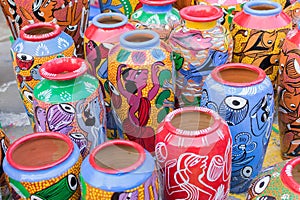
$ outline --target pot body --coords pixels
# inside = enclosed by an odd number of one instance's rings
[[[160,35],[160,39],[167,41],[169,38],[172,31],[179,25],[180,25],[180,18],[179,11],[175,8],[172,7],[172,2],[173,4],[174,0],[169,0],[159,1],[161,2],[145,0],[140,2],[144,3],[143,4],[142,8],[136,11],[131,15],[131,19],[130,22],[134,24],[137,28],[138,29],[148,29],[152,30],[156,32]]]
[[[224,120],[215,112],[207,108],[195,107],[187,107],[177,109],[168,114],[157,130],[155,152],[163,185],[164,195],[163,199],[169,200],[186,198],[191,199],[227,199],[229,195],[231,167],[231,159],[232,141],[228,126]]]
[[[104,13],[98,15],[93,18],[92,23],[87,29],[85,33],[84,42],[85,54],[85,58],[89,63],[91,67],[90,72],[93,75],[97,77],[100,82],[103,93],[106,108],[107,126],[107,137],[112,139],[119,138],[124,138],[120,128],[119,131],[113,116],[112,111],[110,96],[110,92],[108,78],[108,52],[115,44],[119,42],[119,37],[124,33],[135,29],[134,25],[129,24],[126,16],[118,13]]]
[[[280,142],[281,154],[284,159],[292,158],[299,155],[298,144],[299,137],[298,136],[299,130],[296,126],[299,124],[298,120],[298,106],[297,106],[300,102],[298,95],[299,94],[297,85],[299,81],[299,75],[298,68],[300,61],[300,42],[299,38],[300,36],[300,32],[297,27],[289,32],[284,42],[280,56],[279,80],[278,83],[278,122],[280,133]]]
[[[11,53],[13,61],[13,66],[16,77],[18,87],[26,112],[29,117],[32,126],[34,126],[33,119],[34,114],[33,109],[33,88],[43,79],[40,75],[38,70],[42,64],[49,60],[62,56],[72,56],[75,48],[74,43],[71,37],[65,33],[60,31],[60,29],[58,25],[47,23],[37,23],[37,24],[25,26],[21,31],[20,36],[12,45],[11,49]]]
[[[233,139],[232,160],[231,192],[236,193],[240,193],[245,192],[248,188],[252,179],[256,176],[261,169],[271,133],[274,113],[274,99],[271,81],[261,69],[251,65],[236,63],[229,63],[221,66],[212,71],[204,83],[202,97],[200,106],[204,106],[216,111],[224,118],[228,125]]]
[[[110,12],[114,12],[121,13],[125,15],[129,18],[133,12],[139,9],[142,5],[139,1],[140,0],[99,0],[100,8],[102,13]]]
[[[294,28],[298,26],[298,23],[300,19],[300,15],[298,14],[300,10],[300,2],[298,0],[294,0],[290,2],[291,4],[286,7],[284,7],[284,11],[287,15],[291,17],[292,21],[292,24]]]
[[[79,58],[57,58],[42,65],[40,72],[45,78],[35,87],[34,94],[34,100],[35,130],[36,132],[47,131],[58,132],[69,136],[78,146],[83,157],[87,156],[91,150],[99,144],[106,141],[106,134],[105,127],[106,121],[105,110],[101,88],[97,79],[85,73],[87,70],[88,66],[87,62]],[[59,78],[61,72],[65,73],[65,77],[71,74],[74,76],[69,78],[61,77]]]
[[[7,23],[11,31],[13,37],[16,39],[20,36],[20,29],[27,25],[34,24],[40,22],[50,22],[55,23],[59,25],[63,31],[72,37],[75,43],[77,55],[80,57],[83,56],[83,34],[85,30],[88,23],[88,11],[89,9],[88,0],[70,1],[58,0],[54,0],[50,2],[38,0],[31,1],[15,0],[5,0],[0,3],[2,11],[7,21]]]
[[[277,92],[276,92],[279,63],[279,57],[280,51],[287,33],[292,27],[291,18],[283,12],[280,4],[275,2],[265,1],[251,1],[244,4],[243,10],[235,15],[231,29],[231,33],[234,41],[233,57],[232,62],[250,64],[259,67],[264,70],[272,82],[274,90],[275,98],[277,98]],[[269,41],[266,43],[263,41]]]
[[[51,132],[46,133],[37,133],[29,134],[15,141],[9,148],[3,163],[3,169],[7,176],[7,180],[11,187],[13,199],[72,199],[77,200],[80,196],[79,175],[80,167],[82,160],[78,147],[66,136],[62,134]],[[21,153],[19,149],[24,149]],[[24,161],[28,159],[31,161]]]
[[[150,153],[146,151],[139,145],[134,142],[122,140],[111,140],[97,147],[83,162],[81,167],[80,178],[82,189],[82,194],[81,198],[84,200],[96,200],[101,199],[105,200],[118,199],[155,200],[158,200],[158,180],[155,168],[155,163],[153,158]],[[108,168],[101,165],[97,165],[93,164],[92,158],[100,157],[97,153],[102,155],[100,159],[104,162],[112,164]],[[113,145],[120,150],[109,150],[110,155],[105,156],[98,152],[111,147],[109,146]],[[121,169],[115,164],[111,163],[128,163],[121,166],[126,166],[127,169],[123,168]],[[128,162],[131,158],[133,153],[135,156],[140,157],[134,162]],[[128,153],[130,149],[134,149],[133,152]],[[120,149],[124,146],[128,149]],[[115,157],[106,158],[112,155]],[[126,158],[122,157],[126,154]]]
[[[247,195],[247,199],[257,199],[261,198],[272,199],[276,199],[285,198],[298,200],[300,199],[299,194],[300,196],[299,183],[296,181],[299,176],[298,171],[293,171],[299,169],[300,162],[299,158],[295,158],[287,161],[280,162],[263,170],[253,181],[248,191]]]
[[[170,51],[167,47],[164,42],[159,40],[159,35],[155,32],[148,30],[135,30],[123,34],[120,39],[120,44],[116,45],[109,53],[109,65],[108,78],[110,83],[111,95],[111,100],[112,106],[115,112],[118,124],[122,129],[128,139],[136,142],[140,144],[151,153],[154,152],[155,132],[158,125],[169,112],[173,110],[174,106],[174,92],[173,71],[172,62],[170,58]]]
[[[181,9],[180,14],[182,19],[185,20],[185,25],[172,32],[169,41],[173,51],[172,57],[174,61],[176,70],[176,89],[175,93],[180,107],[187,106],[194,106],[199,105],[201,94],[201,90],[204,80],[211,71],[211,70],[220,65],[231,61],[233,42],[229,31],[216,21],[223,15],[222,10],[214,6],[200,5],[192,6]]]
[[[2,199],[10,199],[11,194],[10,193],[7,183],[5,179],[5,173],[4,173],[2,164],[8,147],[9,147],[10,143],[10,141],[6,134],[5,133],[0,122],[0,136],[1,146],[1,150],[0,165],[1,163],[0,170],[0,194],[2,197]]]

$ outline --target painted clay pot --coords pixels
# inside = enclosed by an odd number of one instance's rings
[[[11,53],[13,61],[13,66],[16,77],[18,87],[21,97],[23,101],[26,113],[27,113],[32,124],[33,125],[33,90],[36,85],[40,82],[42,78],[40,75],[38,70],[42,64],[57,57],[66,56],[72,56],[75,48],[74,43],[71,37],[65,33],[61,31],[60,26],[50,23],[35,23],[37,24],[28,25],[21,29],[20,33],[20,37],[12,44],[11,49]]]
[[[59,133],[51,132],[45,133],[37,133],[29,134],[18,139],[8,148],[6,156],[3,163],[3,168],[12,191],[13,199],[49,199],[68,199],[77,200],[80,196],[79,175],[82,158],[80,154],[79,149],[67,136]]]
[[[211,70],[220,65],[231,61],[233,42],[230,34],[228,30],[218,23],[218,21],[223,14],[221,9],[213,6],[203,5],[192,6],[186,7],[180,10],[180,16],[185,22],[183,26],[172,32],[169,41],[173,51],[172,57],[174,61],[177,74],[176,79],[176,89],[175,93],[180,107],[189,106],[198,106],[201,96],[201,90],[204,80],[211,71]]]
[[[299,177],[300,177],[299,173],[300,169],[299,170],[300,164],[300,158],[295,158],[288,161],[284,161],[276,164],[265,169],[256,177],[249,188],[247,196],[247,200],[254,199],[289,199],[300,200],[300,182]]]
[[[85,158],[81,166],[80,179],[82,189],[81,196],[82,200],[100,200],[123,199],[146,200],[158,200],[158,179],[155,170],[155,163],[153,158],[150,153],[145,150],[139,145],[132,141],[120,140],[112,140],[98,146],[89,156]]]
[[[116,45],[109,53],[109,60],[108,79],[110,83],[111,95],[111,103],[114,110],[117,123],[121,128],[128,139],[136,142],[142,145],[150,153],[154,152],[155,140],[155,131],[158,125],[164,118],[174,107],[174,86],[172,68],[172,62],[170,59],[170,52],[164,42],[159,40],[159,36],[156,32],[148,30],[134,30],[121,35],[120,40],[120,44]]]
[[[232,62],[250,64],[258,67],[264,70],[272,82],[274,90],[275,99],[277,99],[277,91],[276,93],[279,62],[279,55],[285,38],[287,33],[292,27],[291,19],[287,14],[283,12],[280,3],[269,1],[250,1],[245,3],[242,11],[238,13],[234,16],[233,23],[230,30],[234,40],[234,46]]]
[[[101,12],[103,13],[110,12],[114,12],[121,13],[125,15],[129,18],[133,12],[139,9],[142,5],[139,1],[140,0],[99,0]]]
[[[241,193],[247,191],[252,179],[258,174],[261,169],[272,129],[274,110],[274,99],[272,85],[270,79],[266,76],[265,72],[261,69],[252,65],[237,63],[226,64],[214,69],[204,82],[200,107],[201,106],[209,108],[218,112],[223,119],[227,122],[231,133],[233,142],[232,157],[231,193]]]
[[[87,156],[91,149],[106,141],[106,135],[105,126],[106,122],[105,109],[102,95],[102,91],[96,78],[85,73],[88,68],[88,63],[82,59],[76,58],[65,57],[63,58],[59,58],[46,62],[40,67],[39,72],[44,79],[34,88],[34,105],[35,129],[36,132],[46,132],[44,131],[58,132],[69,136],[78,146],[83,157]]]
[[[230,184],[231,162],[232,141],[228,126],[224,120],[215,112],[209,109],[201,107],[187,107],[177,109],[168,114],[157,130],[155,152],[156,158],[162,178],[164,193],[163,199],[167,200],[180,199],[227,199],[229,192]]]
[[[298,28],[294,28],[293,30],[289,31],[286,38],[281,51],[280,58],[279,78],[278,85],[278,122],[280,133],[280,146],[282,158],[285,159],[292,158],[300,155],[300,138],[298,135],[300,131],[298,127],[299,125],[299,106],[300,100],[299,96],[300,92],[298,87],[300,79],[299,62],[300,64],[300,42],[299,38],[300,36],[300,32]]]
[[[112,139],[119,138],[124,138],[120,129],[119,131],[113,116],[110,99],[110,91],[108,77],[108,52],[115,44],[119,42],[119,37],[124,33],[135,29],[135,27],[128,23],[128,19],[125,15],[117,13],[103,13],[98,15],[93,18],[92,23],[88,28],[85,33],[84,41],[85,53],[85,58],[89,63],[91,67],[90,73],[97,77],[100,82],[103,93],[106,108],[107,126],[107,136]]]
[[[21,35],[20,29],[27,25],[31,24],[35,24],[39,22],[49,22],[54,23],[59,25],[63,31],[71,36],[75,42],[76,50],[78,56],[83,56],[83,34],[86,28],[88,21],[88,0],[78,0],[74,1],[70,0],[50,0],[52,1],[44,0],[34,0],[30,1],[18,0],[4,0],[0,2],[2,10],[12,34],[15,40]]]
[[[160,39],[167,41],[169,38],[171,33],[180,23],[180,18],[179,11],[171,6],[177,0],[164,0],[160,1],[154,0],[139,0],[144,5],[140,9],[134,12],[131,16],[130,22],[134,24],[139,29],[147,29],[152,30],[156,32],[160,35]]]
[[[6,183],[5,177],[5,173],[4,173],[2,164],[6,153],[7,151],[8,146],[9,148],[10,143],[9,139],[5,133],[0,122],[0,140],[1,144],[0,151],[0,194],[2,198],[2,199],[7,200],[5,199],[10,199],[11,194],[8,188],[7,181]]]

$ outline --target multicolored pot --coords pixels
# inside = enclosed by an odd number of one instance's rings
[[[113,116],[110,97],[110,93],[108,77],[108,52],[115,44],[119,42],[119,37],[124,33],[135,29],[135,27],[128,23],[128,19],[125,15],[117,13],[105,13],[97,15],[93,18],[92,23],[87,29],[85,33],[84,41],[85,53],[85,58],[89,63],[92,68],[89,72],[99,79],[103,93],[106,108],[107,126],[107,136],[112,139],[119,138],[124,138],[120,129],[119,131]]]
[[[78,146],[83,157],[83,158],[88,155],[91,149],[106,141],[106,122],[105,109],[102,95],[102,91],[96,78],[85,73],[88,68],[88,63],[82,59],[66,57],[64,58],[58,58],[47,62],[42,65],[39,70],[41,75],[44,79],[34,88],[34,106],[35,128],[35,132],[46,132],[44,131],[58,132],[69,136]]]
[[[111,103],[116,115],[117,125],[121,127],[127,138],[140,144],[150,153],[154,152],[155,132],[158,125],[164,118],[174,107],[174,89],[172,61],[170,59],[170,52],[164,42],[159,40],[159,36],[156,32],[148,30],[134,30],[123,34],[120,38],[120,44],[116,45],[109,53],[109,60],[108,79],[110,83],[111,95]]]
[[[231,162],[232,141],[228,126],[224,120],[215,112],[209,109],[201,107],[187,107],[180,108],[168,114],[157,130],[155,153],[162,179],[164,191],[164,200],[185,199],[213,199],[224,200],[228,198],[230,184]]]
[[[75,42],[76,50],[78,56],[83,56],[83,34],[85,30],[88,23],[88,8],[89,10],[88,0],[74,0],[76,1],[68,0],[34,0],[30,1],[20,0],[4,0],[0,2],[0,4],[4,15],[7,21],[7,23],[12,33],[12,35],[16,40],[21,34],[20,29],[27,25],[31,24],[35,24],[39,22],[49,22],[54,23],[59,25],[63,31],[71,36]]]
[[[227,122],[233,139],[232,158],[231,193],[239,193],[246,192],[253,178],[256,177],[261,169],[271,133],[274,113],[274,101],[273,90],[271,82],[263,70],[252,65],[237,63],[226,64],[214,69],[204,82],[201,102],[200,106],[206,107],[218,112],[223,119]]]
[[[262,171],[255,179],[250,186],[248,191],[247,200],[254,199],[287,199],[300,200],[300,187],[299,176],[300,158],[295,158],[288,161],[284,161],[267,168]]]
[[[139,29],[147,29],[152,30],[156,32],[160,35],[160,39],[167,41],[169,38],[171,33],[180,23],[180,18],[179,11],[171,6],[177,0],[163,0],[159,1],[155,0],[139,0],[144,5],[140,9],[134,12],[131,16],[130,22],[134,24]]]
[[[297,28],[292,29],[294,30],[289,31],[286,38],[281,51],[280,58],[279,78],[278,85],[278,122],[280,133],[280,144],[281,152],[283,159],[287,159],[295,157],[300,155],[300,137],[299,135],[300,131],[299,127],[300,123],[298,119],[300,116],[299,111],[300,98],[299,96],[300,92],[299,88],[300,74],[299,68],[300,58],[300,30]]]
[[[277,99],[277,94],[276,90],[277,86],[277,80],[279,64],[279,55],[285,38],[287,33],[292,27],[291,18],[283,12],[280,4],[272,1],[250,1],[245,3],[242,11],[238,13],[234,16],[233,23],[231,27],[231,33],[234,40],[234,46],[232,62],[251,64],[264,70],[272,82],[274,90],[275,99]]]
[[[7,183],[5,179],[5,173],[4,173],[2,164],[7,151],[7,149],[10,145],[10,143],[9,139],[5,133],[0,122],[0,140],[1,144],[0,151],[0,194],[3,200],[7,200],[10,199],[11,194],[10,193]]]
[[[71,37],[65,33],[61,31],[60,27],[52,23],[42,23],[35,23],[37,24],[28,25],[21,29],[20,33],[20,37],[12,44],[11,49],[11,53],[13,61],[13,66],[16,77],[17,82],[19,91],[25,107],[26,112],[33,126],[33,118],[34,114],[33,107],[33,90],[36,85],[40,82],[42,78],[39,73],[39,69],[41,65],[47,61],[51,60],[58,57],[67,56],[72,56],[75,48],[74,43]]]
[[[139,9],[142,5],[139,1],[140,0],[99,0],[101,12],[105,13],[108,12],[114,12],[121,13],[125,15],[129,18],[133,12]]]
[[[80,196],[79,175],[82,159],[78,147],[65,135],[53,132],[49,132],[45,133],[37,133],[29,134],[18,139],[8,148],[6,156],[4,159],[3,166],[4,171],[7,176],[7,180],[11,187],[14,200],[21,199],[31,200],[36,199],[46,199],[51,200],[64,199],[77,200]]]
[[[173,51],[172,57],[174,61],[177,74],[176,79],[176,89],[175,93],[180,107],[187,106],[198,106],[201,96],[201,89],[204,81],[208,74],[216,67],[231,61],[233,42],[230,34],[228,30],[218,23],[218,20],[222,17],[223,13],[221,9],[217,7],[205,5],[198,5],[186,7],[180,10],[180,16],[185,21],[184,25],[172,32],[169,41]]]
[[[84,160],[81,167],[80,178],[82,190],[81,195],[82,200],[116,200],[120,199],[145,200],[158,200],[158,179],[155,170],[155,163],[153,158],[150,153],[145,150],[139,145],[134,142],[123,140],[112,140],[100,145],[87,157]]]

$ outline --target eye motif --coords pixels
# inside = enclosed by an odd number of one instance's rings
[[[262,193],[267,187],[270,181],[271,177],[272,176],[268,175],[266,176],[265,176],[261,178],[255,182],[253,188],[252,187],[253,194],[258,195]]]
[[[17,53],[16,58],[17,65],[19,66],[21,70],[27,70],[33,65],[34,59],[31,55],[26,54],[22,53]]]

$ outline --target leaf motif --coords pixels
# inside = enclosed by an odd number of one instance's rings
[[[127,60],[130,54],[130,52],[126,50],[122,49],[121,49],[118,54],[117,57],[117,61],[119,62],[123,62]]]
[[[145,22],[147,25],[151,24],[155,24],[160,25],[160,23],[161,25],[160,20],[157,14],[156,14],[152,16]]]
[[[166,57],[163,51],[159,49],[154,49],[151,51],[151,55],[158,61],[161,61],[165,59]]]
[[[144,63],[146,59],[146,53],[144,52],[140,52],[136,51],[138,52],[133,52],[132,55],[132,60],[134,63],[135,64],[144,64]]]

